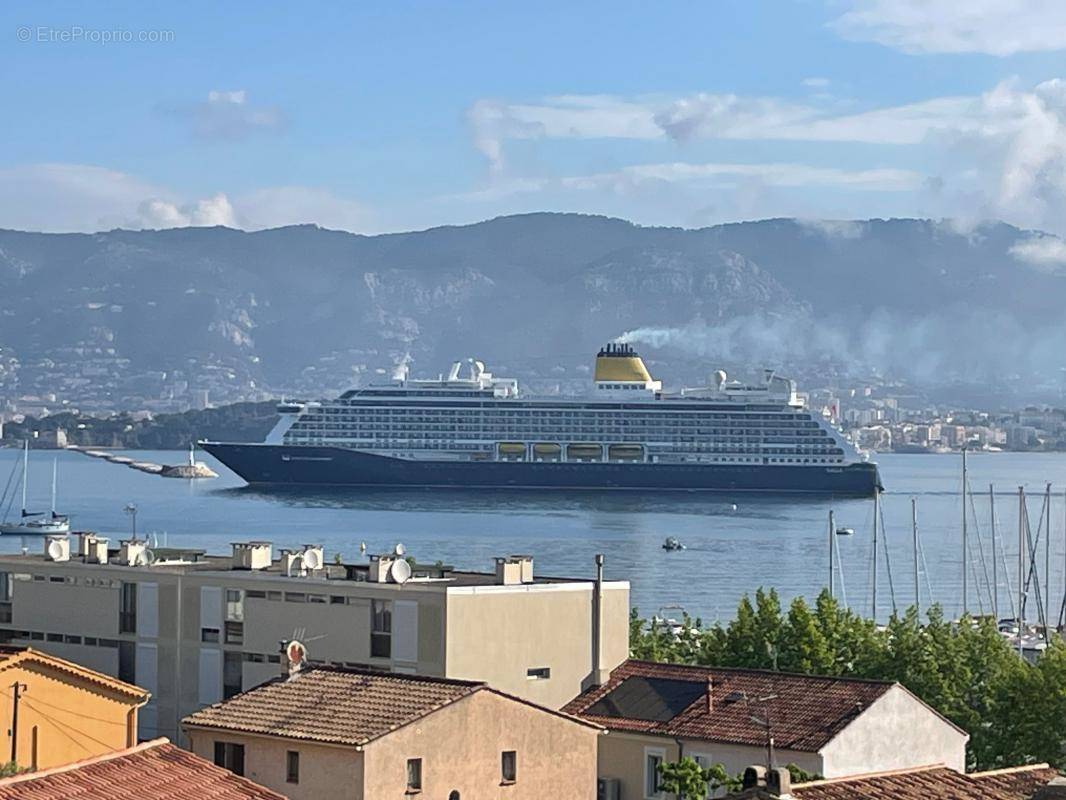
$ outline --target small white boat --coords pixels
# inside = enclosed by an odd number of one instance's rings
[[[854,529],[849,527],[838,527],[836,530],[836,535],[841,536],[849,536],[854,534]]]
[[[670,536],[672,537],[667,537],[662,546],[664,550],[671,551],[677,551],[686,549],[685,545],[680,542],[676,537]]]
[[[53,462],[52,489],[52,500],[50,513],[27,511],[28,448],[28,440],[24,444],[23,471],[21,482],[22,504],[20,515],[17,521],[9,522],[5,519],[0,522],[0,534],[9,535],[53,535],[70,533],[69,517],[56,513],[57,460]]]

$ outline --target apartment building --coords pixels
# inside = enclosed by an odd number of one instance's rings
[[[374,556],[360,564],[328,563],[322,547],[310,546],[275,553],[269,542],[234,543],[231,555],[208,555],[198,549],[150,549],[145,541],[125,540],[116,548],[89,533],[46,541],[43,554],[0,555],[0,641],[26,644],[149,689],[153,699],[140,713],[140,737],[168,736],[177,739],[182,717],[276,676],[280,668],[279,642],[296,638],[308,642],[314,662],[355,668],[483,681],[497,689],[550,708],[558,708],[589,686],[603,680],[628,654],[629,583],[602,579],[602,557],[594,579],[552,578],[534,575],[532,556],[499,557],[492,572],[461,571],[439,564],[428,566],[396,554]]]

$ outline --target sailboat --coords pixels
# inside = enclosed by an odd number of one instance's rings
[[[24,446],[21,485],[22,505],[19,519],[14,522],[7,522],[6,517],[0,523],[0,534],[11,535],[53,535],[70,533],[69,519],[66,515],[58,514],[56,510],[57,460],[53,462],[51,509],[49,513],[27,511],[28,462],[29,444],[27,439]]]

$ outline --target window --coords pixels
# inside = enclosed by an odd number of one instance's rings
[[[223,652],[223,691],[224,699],[228,699],[242,691],[243,654],[236,652]]]
[[[243,644],[243,622],[237,622],[227,621],[225,624],[225,643],[230,644],[239,645]]]
[[[120,641],[118,644],[118,663],[119,661],[118,676],[119,679],[128,683],[136,683],[135,666],[135,643]]]
[[[371,600],[371,657],[391,658],[391,624],[392,602],[385,600]]]
[[[201,642],[218,643],[220,633],[218,628],[201,628]]]
[[[226,769],[240,776],[244,776],[244,745],[235,743],[215,741],[214,746],[214,763],[218,766]]]
[[[12,620],[12,610],[13,582],[10,574],[6,572],[0,572],[0,623],[10,623]]]
[[[236,589],[226,589],[225,593],[226,601],[226,620],[235,621],[239,622],[243,621],[243,608],[244,594],[242,590]]]
[[[422,759],[419,758],[407,759],[406,765],[407,781],[407,792],[413,792],[421,791],[422,785]]]
[[[514,783],[516,780],[516,751],[503,751],[501,755],[501,780],[505,783]]]
[[[136,633],[136,613],[137,583],[122,582],[121,589],[119,621],[119,633]]]
[[[527,679],[534,680],[544,680],[550,678],[551,671],[549,667],[539,667],[537,668],[533,668],[527,669]]]
[[[645,772],[644,776],[645,790],[645,798],[652,799],[656,799],[661,797],[661,776],[659,772],[660,765],[664,762],[665,752],[662,750],[649,748],[645,750]]]
[[[288,751],[286,758],[286,782],[295,784],[299,783],[299,751]]]

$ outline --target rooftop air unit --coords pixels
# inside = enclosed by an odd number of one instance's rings
[[[47,560],[55,562],[65,562],[70,560],[70,542],[68,536],[51,536],[46,539],[45,548],[45,553]]]

